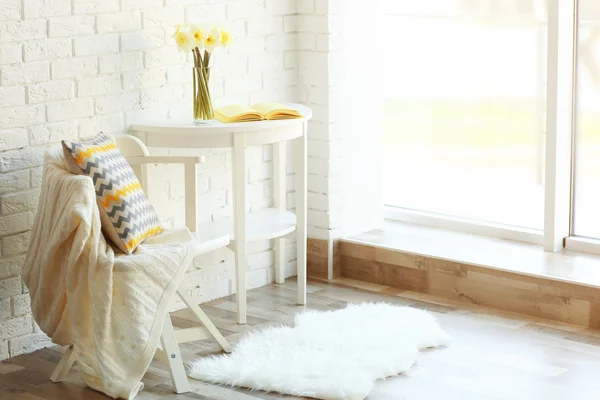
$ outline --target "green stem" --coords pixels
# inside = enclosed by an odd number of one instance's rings
[[[203,57],[199,49],[197,47],[192,50],[194,57],[194,65],[195,65],[193,77],[194,91],[194,118],[210,119],[214,118],[214,113],[210,96],[209,83],[210,70],[208,67],[210,60],[210,54],[205,49]]]
[[[193,92],[194,100],[194,118],[201,118],[201,112],[204,108],[202,102],[203,104],[203,99],[200,93],[201,88],[200,85],[200,76],[196,67],[193,72],[194,82],[194,94]]]
[[[195,116],[207,117],[205,119],[212,119],[214,113],[213,113],[208,83],[206,80],[206,73],[204,72],[202,67],[194,69],[194,86]]]
[[[195,67],[201,67],[203,64],[203,62],[200,51],[199,50],[196,46],[192,51],[193,51],[194,57],[194,61]]]
[[[202,90],[206,108],[205,107],[206,114],[207,112],[208,119],[212,119],[214,112],[213,112],[208,81],[207,75],[207,71],[202,68],[200,73],[201,77],[200,82],[202,86],[201,89]]]
[[[197,95],[197,88],[196,71],[194,67],[193,72],[193,111],[194,119],[198,118],[197,117],[198,102]]]
[[[207,72],[207,82],[210,78],[210,71],[209,67],[210,63],[211,54],[209,53],[205,50],[204,59],[204,66]]]

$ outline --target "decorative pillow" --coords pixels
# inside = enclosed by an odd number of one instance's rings
[[[123,155],[116,146],[113,139],[106,135],[101,134],[85,142],[70,142],[62,141],[64,155],[68,168],[72,173],[91,177],[95,187],[97,203],[100,211],[103,233],[122,251],[130,255],[142,241],[160,233],[162,229],[155,211],[148,201],[134,172]]]

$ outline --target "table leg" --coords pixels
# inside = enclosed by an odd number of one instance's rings
[[[274,196],[275,206],[281,210],[286,210],[286,142],[273,143],[273,157],[274,179]],[[276,238],[275,243],[275,283],[284,283],[285,279],[284,271],[285,265],[285,239],[281,238]]]
[[[192,232],[197,232],[198,201],[197,198],[197,167],[195,163],[188,163],[184,165],[185,189],[185,222],[188,229]]]
[[[237,320],[239,324],[246,324],[246,215],[245,211],[246,205],[246,175],[245,146],[245,138],[244,133],[235,133],[234,138],[234,146],[232,151],[233,177],[233,211],[235,242],[234,241],[236,284]]]
[[[297,299],[297,303],[301,305],[306,304],[306,282],[307,260],[307,123],[303,122],[303,135],[296,140],[297,147],[296,156],[296,168],[295,172],[296,180],[296,211],[297,225],[296,229],[297,235],[297,284],[298,288]]]

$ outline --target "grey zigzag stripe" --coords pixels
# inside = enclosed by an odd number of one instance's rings
[[[95,139],[83,142],[65,142],[66,146],[70,148],[73,154],[78,148],[82,148],[101,145],[105,145],[112,142],[108,136],[103,134],[99,134]]]
[[[157,220],[157,218],[153,208],[150,204],[146,202],[141,204],[134,208],[127,208],[124,213],[120,213],[116,215],[112,219],[113,221],[118,220],[119,217],[124,216],[126,217],[132,213],[130,212],[134,212],[137,214],[136,223],[143,223],[155,221]]]
[[[154,226],[158,226],[159,222],[157,218],[153,216],[147,216],[147,218],[140,220],[136,220],[135,226],[126,226],[122,227],[117,231],[122,230],[119,234],[120,237],[124,238],[131,234],[135,236],[136,233],[143,232]]]
[[[103,134],[101,134],[93,140],[82,142],[70,142],[64,141],[65,144],[69,149],[72,155],[75,156],[80,148],[84,149],[85,148],[94,147],[102,145],[107,145],[112,142],[109,137]]]
[[[115,169],[122,170],[128,170],[129,165],[122,155],[118,154],[112,157],[103,156],[97,156],[92,159],[87,161],[84,166],[81,167],[83,172],[86,174],[90,174],[92,168],[97,167],[98,169],[98,165],[103,165],[107,170],[112,171]]]
[[[132,174],[127,171],[123,171],[119,172],[115,171],[107,171],[106,167],[104,170],[97,169],[100,171],[94,172],[92,179],[96,187],[96,192],[99,197],[103,198],[105,190],[112,191],[115,186],[118,188],[126,185],[126,184],[138,182],[134,174]],[[101,181],[108,181],[108,184],[105,183]]]
[[[134,208],[138,213],[145,209],[145,205],[149,205],[149,204],[142,190],[137,188],[136,190],[120,197],[118,200],[110,202],[110,204],[104,208],[106,212],[111,219],[112,220],[121,213],[126,213],[126,207]]]
[[[129,204],[129,201],[120,201],[122,202],[119,206],[118,203],[113,204],[111,210],[106,212],[108,213],[107,214],[112,221],[113,219],[118,212],[124,213],[127,207],[131,208],[131,204]],[[137,201],[134,198],[133,202]]]
[[[158,226],[158,223],[152,223],[152,221],[148,221],[147,223],[141,225],[137,225],[132,228],[126,227],[122,233],[118,235],[123,239],[125,239],[129,236],[135,237],[135,234],[147,231],[149,227],[154,226]]]
[[[107,167],[110,171],[114,168],[125,169],[130,169],[129,165],[123,156],[119,151],[115,149],[115,150],[93,155],[87,162],[87,163],[95,161],[95,164],[101,163]],[[89,173],[91,171],[87,168],[81,168],[85,173]]]
[[[145,197],[142,191],[138,191],[133,193],[126,196],[122,197],[123,201],[120,201],[112,204],[110,210],[106,210],[108,216],[114,223],[114,219],[117,215],[117,213],[125,214],[127,207],[131,208],[138,207],[138,212],[145,211],[147,207],[144,207],[145,204],[150,205],[145,201]]]
[[[133,220],[135,220],[137,216],[135,212],[130,212],[129,215],[125,216],[120,216],[118,220],[118,221],[112,223],[114,224],[116,229],[120,230],[121,226],[124,224],[128,224]],[[123,231],[123,232],[118,235],[122,238],[126,238],[130,230],[127,226],[126,226]],[[131,230],[137,231],[139,226],[139,224],[134,224],[131,228]]]
[[[130,207],[132,204],[126,204],[124,214],[119,214],[111,219],[120,237],[124,240],[130,236],[135,236],[137,233],[144,232],[150,228],[161,225],[152,206],[147,201],[143,201],[135,207]]]
[[[160,224],[153,208],[147,201],[138,203],[137,207],[131,207],[131,203],[125,204],[122,205],[125,210],[112,217],[111,220],[117,231],[121,237],[126,237],[131,232],[144,231],[149,228]]]
[[[98,160],[94,161],[88,161],[85,166],[85,169],[82,169],[86,175],[92,175],[92,178],[95,184],[98,178],[107,179],[106,174],[110,174],[111,179],[113,176],[121,180],[123,176],[123,178],[129,178],[137,180],[136,176],[131,170],[126,168],[128,165],[125,160],[123,165],[114,164],[114,167],[109,165],[104,164],[102,160]],[[95,169],[97,171],[92,171]]]
[[[146,209],[137,210],[128,209],[126,213],[120,214],[112,219],[113,223],[118,231],[122,231],[128,227],[131,229],[135,226],[139,225],[143,226],[148,223],[152,224],[157,221],[156,216],[151,213],[151,208]],[[135,218],[131,219],[132,215]],[[130,218],[132,222],[128,221]]]
[[[128,165],[122,154],[116,149],[101,153],[94,154],[92,158],[102,162],[111,167],[110,170],[114,167],[121,166],[119,167],[124,168]]]

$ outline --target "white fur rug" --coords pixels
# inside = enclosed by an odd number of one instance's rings
[[[210,382],[323,399],[364,399],[372,389],[376,380],[395,375],[405,371],[416,361],[419,349],[448,344],[449,338],[429,313],[409,307],[398,307],[383,303],[364,303],[349,306],[345,309],[326,312],[308,311],[295,316],[295,327],[280,326],[248,334],[235,346],[232,354],[199,359],[190,364],[190,377]]]

